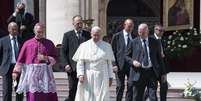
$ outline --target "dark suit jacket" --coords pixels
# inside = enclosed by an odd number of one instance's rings
[[[26,30],[22,32],[19,32],[22,34],[19,34],[19,38],[24,42],[29,39],[34,37],[33,29],[35,24],[34,18],[32,14],[28,13],[24,13],[26,14],[22,16],[22,15],[18,13],[16,16],[11,15],[8,19],[7,22],[8,23],[12,22],[16,22],[18,26],[18,30],[20,31],[20,27],[21,25],[25,25],[26,26]]]
[[[65,33],[63,38],[62,45],[61,53],[63,58],[62,57],[62,62],[63,66],[70,65],[73,71],[76,71],[76,62],[72,60],[72,58],[74,55],[76,51],[80,44],[84,42],[85,41],[86,41],[91,38],[90,33],[86,31],[83,30],[82,35],[82,37],[80,41],[78,39],[74,30],[70,31]]]
[[[0,41],[0,75],[2,76],[6,75],[10,67],[12,58],[12,49],[10,37],[9,35],[6,36],[1,38]],[[19,49],[20,47],[20,42],[18,41]]]
[[[156,76],[158,77],[163,74],[165,74],[164,68],[164,64],[162,60],[161,53],[161,49],[159,45],[158,41],[153,38],[149,37],[148,39],[149,43],[150,57],[152,64],[152,66]],[[140,62],[141,63],[142,63],[143,47],[141,42],[140,37],[135,38],[133,41],[132,41],[130,49],[129,48],[127,56],[126,58],[130,65],[133,65],[133,60],[136,60]],[[138,81],[140,77],[140,75],[144,75],[140,73],[142,72],[140,72],[142,68],[137,68],[133,66],[130,70],[130,75],[129,80],[132,81]]]
[[[167,59],[166,57],[163,58],[164,62],[165,68],[164,67],[165,73],[169,73],[169,71]],[[163,49],[163,52],[166,56],[166,52],[164,50],[166,49],[164,48],[166,45],[163,39],[161,39],[161,44]],[[155,35],[153,35],[149,36],[159,41],[158,39],[156,39]],[[160,43],[160,42],[159,42],[159,43]]]
[[[115,59],[116,60],[114,64],[113,62],[113,65],[117,65],[119,70],[122,70],[126,62],[125,60],[127,51],[127,45],[126,47],[124,36],[123,31],[121,31],[117,33],[113,36],[111,44],[112,44],[112,48],[114,53]],[[133,39],[135,37],[132,33],[131,35]]]
[[[19,28],[20,28],[21,24],[26,26],[28,30],[33,30],[33,28],[34,24],[35,24],[33,15],[29,13],[24,13],[26,14],[22,16],[22,15],[18,13],[16,16],[11,15],[8,19],[7,21],[8,23],[12,22],[16,22]]]

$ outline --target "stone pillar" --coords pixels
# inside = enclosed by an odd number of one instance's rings
[[[72,21],[72,17],[81,13],[80,8],[81,10],[80,5],[81,4],[80,1],[82,0],[46,0],[46,33],[47,33],[46,37],[54,42],[55,45],[60,44],[61,44],[63,36],[64,33],[72,29],[73,29]]]
[[[91,6],[92,4],[91,8],[92,6],[91,13],[92,19],[94,19],[94,24],[92,25],[96,26],[97,25],[101,27],[103,31],[103,34],[106,35],[107,33],[106,34],[107,25],[106,20],[107,22],[107,7],[109,0],[91,0]]]
[[[91,0],[80,0],[80,6],[81,10],[80,8],[80,14],[83,18],[85,20],[90,18],[91,16],[90,17],[91,9],[90,11],[91,7],[91,4],[90,6]]]
[[[108,7],[109,0],[99,0],[99,25],[103,30],[103,34],[106,35],[107,35],[107,5]]]
[[[91,12],[92,19],[94,19],[93,25],[95,26],[99,26],[99,0],[92,0],[91,3],[92,6],[90,7],[92,7]]]

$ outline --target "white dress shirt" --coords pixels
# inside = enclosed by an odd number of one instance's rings
[[[81,35],[82,37],[82,31],[83,33],[82,29],[80,32],[80,36],[78,34],[78,31],[76,30],[74,30],[76,34],[77,37],[79,38]]]
[[[127,44],[128,40],[127,42],[128,38],[131,40],[132,40],[131,34],[130,34],[124,30],[123,31],[124,38],[126,47],[128,43]]]

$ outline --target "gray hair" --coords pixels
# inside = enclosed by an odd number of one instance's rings
[[[11,22],[8,24],[8,28],[10,28],[14,26],[19,27],[16,25],[18,24],[14,22]]]
[[[74,19],[78,17],[79,18],[82,20],[83,19],[81,15],[75,15],[75,17],[74,15],[72,19],[74,23]]]
[[[141,23],[138,27],[138,33],[140,31],[141,33],[142,29],[146,28],[148,31],[148,25],[145,23]]]
[[[91,33],[101,32],[102,29],[98,26],[94,26],[91,30]]]

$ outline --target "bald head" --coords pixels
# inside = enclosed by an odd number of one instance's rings
[[[101,40],[101,28],[97,26],[96,26],[92,28],[91,31],[91,36],[94,42],[99,42],[97,41]]]
[[[149,33],[148,25],[145,23],[143,23],[139,25],[138,28],[138,32],[139,36],[143,38],[147,38]]]
[[[44,24],[40,23],[36,23],[38,24],[35,24],[34,28],[35,38],[39,39],[42,38],[43,38],[44,34],[44,28],[45,28]]]
[[[124,30],[129,33],[132,33],[134,25],[133,20],[131,19],[126,19],[124,22]]]
[[[18,27],[16,23],[14,22],[10,22],[8,25],[8,30],[9,34],[11,34],[13,36],[17,35],[18,31]]]

